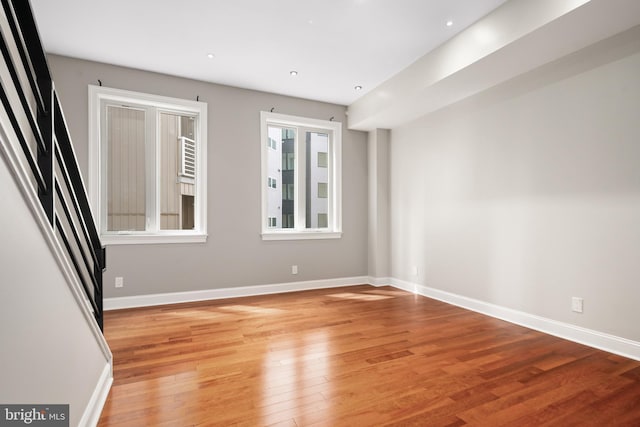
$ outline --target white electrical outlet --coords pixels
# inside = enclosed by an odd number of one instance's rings
[[[116,277],[115,280],[115,288],[122,288],[124,286],[124,282],[123,277]]]
[[[292,265],[291,270],[291,274],[295,275],[298,274],[298,266],[296,265]]]
[[[572,297],[572,310],[573,312],[582,313],[583,311],[583,305],[584,303],[583,298],[576,297]]]

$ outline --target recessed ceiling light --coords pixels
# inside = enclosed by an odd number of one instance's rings
[[[358,91],[362,90],[362,86],[360,85],[358,85],[353,88],[357,91]]]
[[[449,27],[451,27],[453,25],[453,21],[449,20],[446,22],[446,26]]]
[[[209,59],[213,59],[215,55],[212,53],[208,53],[207,56]]]
[[[290,70],[290,75],[293,76],[297,76],[298,72],[294,70],[292,70],[291,72]]]

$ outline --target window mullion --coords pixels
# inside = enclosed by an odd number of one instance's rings
[[[306,145],[304,139],[305,132],[303,128],[297,126],[296,130],[295,149],[295,160],[294,183],[296,191],[294,204],[295,220],[295,231],[304,231],[306,228],[306,171]]]
[[[108,146],[107,142],[108,138],[107,113],[106,114],[107,109],[106,102],[99,104],[100,118],[99,123],[101,124],[99,132],[100,143],[99,144],[99,160],[97,165],[99,169],[97,175],[100,177],[99,182],[99,189],[100,193],[99,204],[100,232],[103,233],[107,231],[108,227],[108,185],[107,187],[108,179],[106,178],[110,173],[107,161],[108,155]]]
[[[328,158],[327,171],[328,178],[327,180],[328,186],[327,190],[328,194],[327,209],[327,218],[328,216],[327,226],[332,229],[334,229],[334,222],[335,196],[334,169],[333,171],[334,165],[333,157],[334,149],[333,144],[334,138],[334,134],[332,131],[328,131],[327,153],[327,157],[331,159],[330,161]]]
[[[158,112],[155,108],[149,107],[145,110],[148,118],[146,122],[146,131],[147,133],[145,142],[147,151],[146,162],[147,171],[146,172],[146,231],[156,233],[159,229],[159,189],[157,184],[160,167],[160,162],[157,136],[158,118]]]

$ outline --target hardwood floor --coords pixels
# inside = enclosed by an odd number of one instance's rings
[[[476,425],[499,426],[640,426],[640,363],[389,287],[356,286],[294,293],[105,312],[105,334],[114,355],[114,383],[100,421],[101,426],[446,426]]]

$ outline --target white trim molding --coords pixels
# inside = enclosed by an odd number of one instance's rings
[[[538,316],[459,295],[412,283],[391,277],[391,286],[483,314],[568,340],[636,360],[640,360],[640,342],[630,340],[605,333]]]
[[[113,375],[111,362],[106,364],[95,388],[78,425],[83,426],[95,426],[97,425],[108,396],[113,380]]]
[[[318,289],[323,289],[368,284],[368,276],[359,276],[355,277],[341,278],[285,283],[225,288],[180,292],[108,298],[104,299],[104,310],[112,310],[160,305],[211,300],[282,293]]]
[[[368,279],[368,283],[373,286],[379,287],[380,286],[391,286],[392,278],[388,277],[377,277],[369,276]]]

